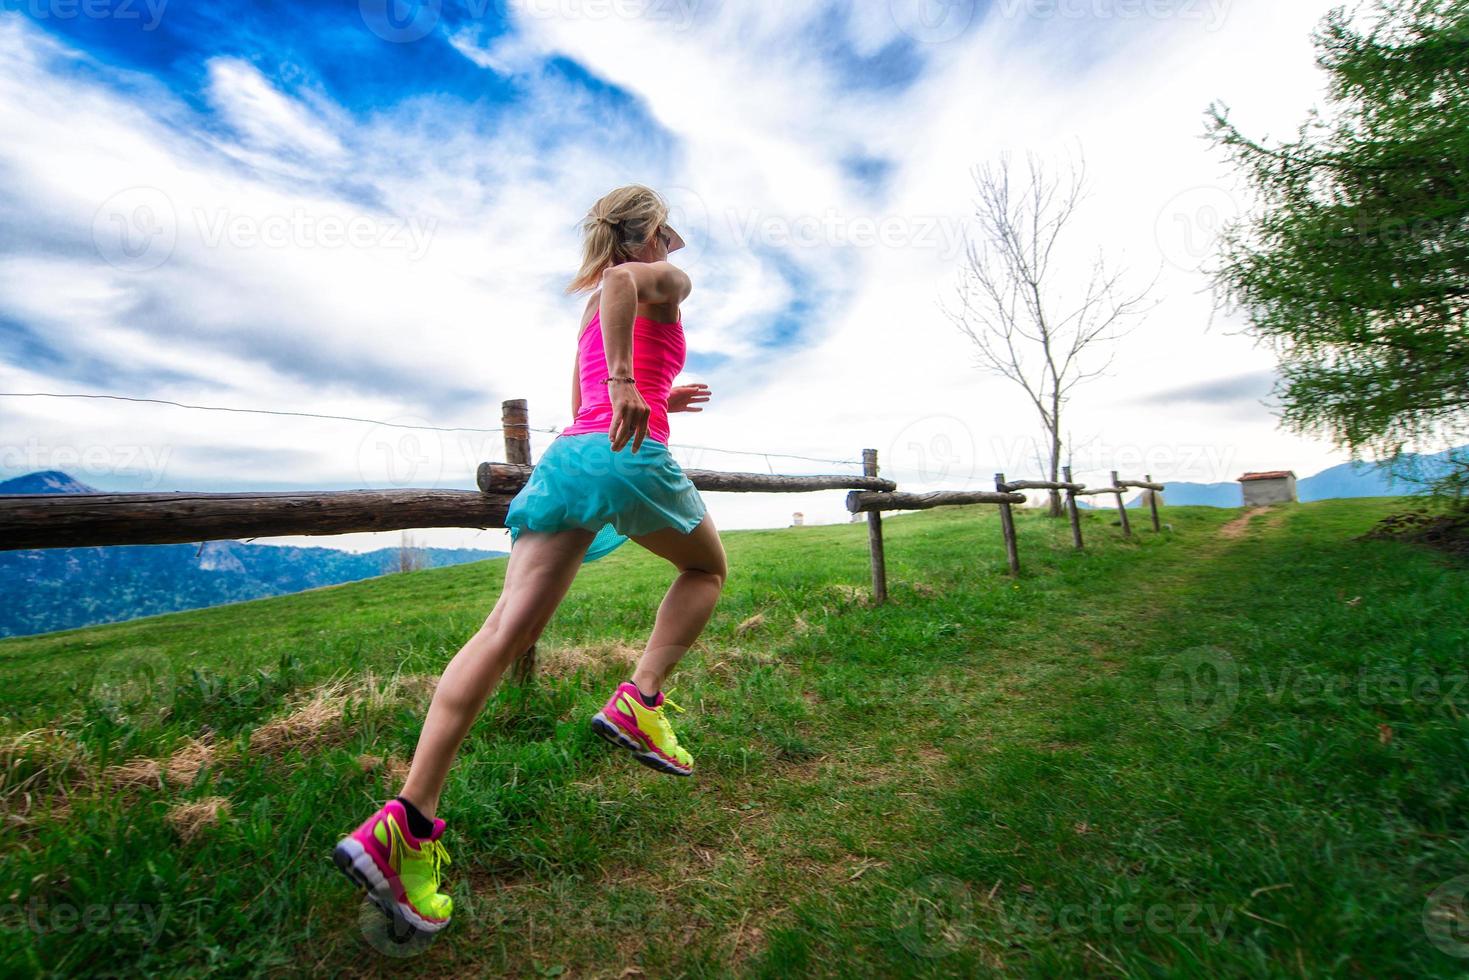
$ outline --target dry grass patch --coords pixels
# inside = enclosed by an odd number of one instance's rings
[[[136,788],[163,789],[163,768],[157,760],[145,757],[139,757],[120,764],[108,767],[103,773],[103,780],[114,789],[132,789]]]
[[[352,734],[343,721],[350,707],[373,712],[407,703],[425,708],[437,683],[437,678],[429,675],[395,674],[383,677],[369,671],[357,677],[336,679],[312,688],[295,698],[287,712],[266,722],[249,735],[249,748],[278,758],[293,749],[311,749],[343,744]]]
[[[853,585],[841,583],[826,585],[821,591],[835,598],[844,605],[856,605],[867,607],[874,605],[874,599],[869,589]]]
[[[191,738],[164,761],[142,756],[108,768],[102,774],[102,780],[108,786],[117,790],[140,789],[164,789],[165,783],[180,787],[191,786],[204,769],[215,760],[215,750],[211,740]]]
[[[631,668],[644,653],[641,647],[625,643],[602,643],[553,649],[536,649],[537,674],[564,679],[581,672],[599,672],[610,667]]]
[[[736,626],[735,631],[735,635],[743,635],[751,631],[761,627],[766,623],[766,618],[763,613],[756,613],[743,621]]]
[[[165,820],[184,842],[192,841],[209,828],[218,825],[229,812],[230,802],[226,797],[213,796],[199,800],[175,805],[168,810]]]
[[[58,729],[40,729],[18,734],[0,743],[0,762],[8,786],[11,776],[29,765],[53,779],[60,776],[82,774],[88,771],[89,754],[86,748],[66,732]]]
[[[39,729],[18,734],[0,742],[0,812],[4,813],[7,826],[23,826],[32,822],[32,814],[39,809],[54,817],[69,812],[71,794],[95,782],[95,773],[89,751],[63,731],[55,729]]]
[[[410,765],[409,761],[396,756],[382,757],[370,754],[362,754],[357,757],[356,762],[364,773],[377,773],[385,784],[390,784],[394,787],[400,786],[407,776]]]
[[[342,723],[345,707],[345,699],[338,691],[319,691],[306,702],[285,715],[268,721],[249,735],[249,746],[252,751],[278,757],[294,749],[317,748],[345,741],[347,733]]]
[[[174,785],[185,786],[192,785],[200,773],[214,761],[215,753],[211,739],[191,739],[187,743],[172,754],[163,768],[168,781]]]

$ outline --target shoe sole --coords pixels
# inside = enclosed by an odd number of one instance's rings
[[[333,852],[333,860],[340,871],[355,885],[364,890],[367,896],[392,922],[397,931],[411,930],[431,935],[443,929],[450,920],[435,922],[425,919],[396,900],[393,889],[384,877],[371,856],[356,839],[348,837],[337,844]]]
[[[693,773],[691,768],[686,770],[669,762],[660,755],[624,732],[622,728],[607,718],[600,710],[591,720],[591,728],[596,734],[613,745],[629,751],[638,762],[661,773],[685,777],[691,777]]]

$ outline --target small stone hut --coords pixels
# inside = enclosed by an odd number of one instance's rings
[[[1239,477],[1245,506],[1255,506],[1297,502],[1296,475],[1291,471],[1248,472]]]

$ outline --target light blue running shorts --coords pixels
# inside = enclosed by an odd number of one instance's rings
[[[505,520],[513,545],[521,531],[557,531],[577,527],[597,532],[582,563],[601,558],[627,541],[629,537],[672,527],[687,535],[701,522],[706,512],[704,500],[663,443],[646,437],[634,454],[630,442],[614,454],[606,431],[557,436],[534,467],[525,485],[510,503]]]

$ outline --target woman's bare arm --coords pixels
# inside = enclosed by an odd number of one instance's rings
[[[637,306],[641,304],[677,304],[682,302],[692,290],[688,275],[670,263],[664,261],[653,263],[629,262],[610,267],[603,272],[600,305],[600,317],[609,374],[625,376],[632,374],[632,328]]]
[[[611,267],[603,272],[600,305],[600,319],[609,376],[623,377],[632,376],[632,349],[633,327],[638,304],[681,303],[691,291],[689,276],[668,261],[651,263],[626,262]],[[645,436],[651,411],[634,385],[621,382],[610,382],[614,418],[609,433],[613,452],[619,451],[630,439],[633,443],[633,451],[637,452]]]

